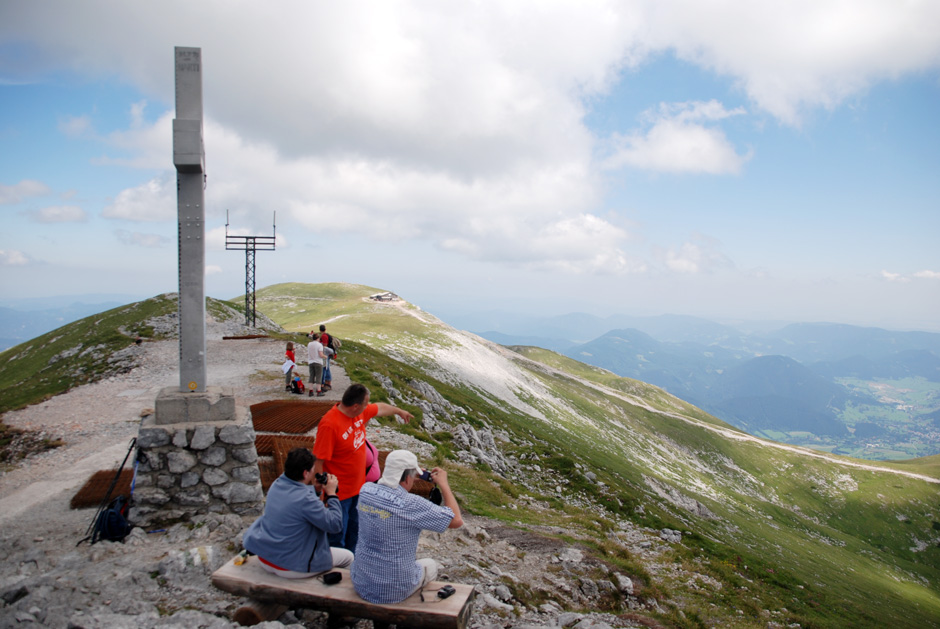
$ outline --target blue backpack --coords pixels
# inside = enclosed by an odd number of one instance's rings
[[[123,541],[133,527],[127,521],[126,517],[129,507],[127,496],[120,495],[111,502],[108,507],[100,512],[95,523],[90,542],[92,545],[101,540],[114,541]]]

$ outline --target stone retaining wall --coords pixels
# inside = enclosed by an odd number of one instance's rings
[[[134,493],[135,504],[129,515],[130,522],[139,526],[149,526],[155,523],[182,519],[187,520],[196,514],[215,513],[232,513],[240,515],[257,515],[261,513],[263,496],[255,446],[255,433],[248,410],[239,408],[234,420],[200,423],[158,424],[155,414],[145,417],[139,430],[137,443],[138,463],[136,486]]]

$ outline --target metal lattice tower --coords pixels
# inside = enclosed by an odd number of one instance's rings
[[[227,210],[226,217],[226,250],[245,250],[246,256],[245,271],[246,275],[245,294],[245,324],[249,327],[256,327],[256,307],[255,288],[256,266],[256,251],[275,250],[276,240],[276,211],[274,215],[272,236],[241,236],[229,235],[228,231],[229,223]]]

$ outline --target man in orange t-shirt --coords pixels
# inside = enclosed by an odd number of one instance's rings
[[[341,402],[328,411],[319,423],[313,450],[315,457],[314,472],[318,474],[325,472],[337,476],[339,483],[337,494],[343,508],[343,530],[339,533],[329,535],[330,547],[346,548],[354,553],[358,535],[358,502],[360,490],[365,481],[366,469],[366,424],[374,417],[398,415],[408,422],[413,418],[412,414],[400,408],[384,403],[370,404],[370,392],[363,384],[353,384],[344,393]]]

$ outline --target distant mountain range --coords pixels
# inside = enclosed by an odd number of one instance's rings
[[[776,329],[750,323],[739,327],[682,316],[600,318],[579,314],[528,320],[529,335],[491,331],[479,333],[483,337],[507,346],[525,345],[543,347],[620,375],[651,383],[751,433],[861,456],[884,458],[940,453],[940,348],[940,333],[902,332],[837,324],[789,324]],[[930,443],[925,450],[892,452],[870,448],[872,439],[904,444],[912,432],[918,434],[917,441]],[[863,382],[900,382],[908,379],[919,383],[915,392],[907,385],[898,385],[892,395],[878,395],[878,387]],[[635,327],[607,329],[586,342],[568,344],[586,331],[594,333],[609,323],[631,321]]]
[[[137,301],[140,297],[121,295],[90,295],[21,299],[0,299],[0,351],[16,345],[62,326],[90,315],[105,311],[115,307]]]
[[[645,317],[619,315],[600,317],[580,312],[550,317],[532,317],[502,313],[465,314],[448,318],[451,324],[472,330],[489,329],[476,334],[504,346],[529,346],[545,348],[623,376],[654,384],[738,427],[760,436],[867,458],[902,458],[940,453],[940,333],[894,331],[829,323],[738,322],[730,325],[690,316],[668,315]],[[82,318],[134,300],[127,295],[84,295],[25,300],[0,300],[0,351]]]

